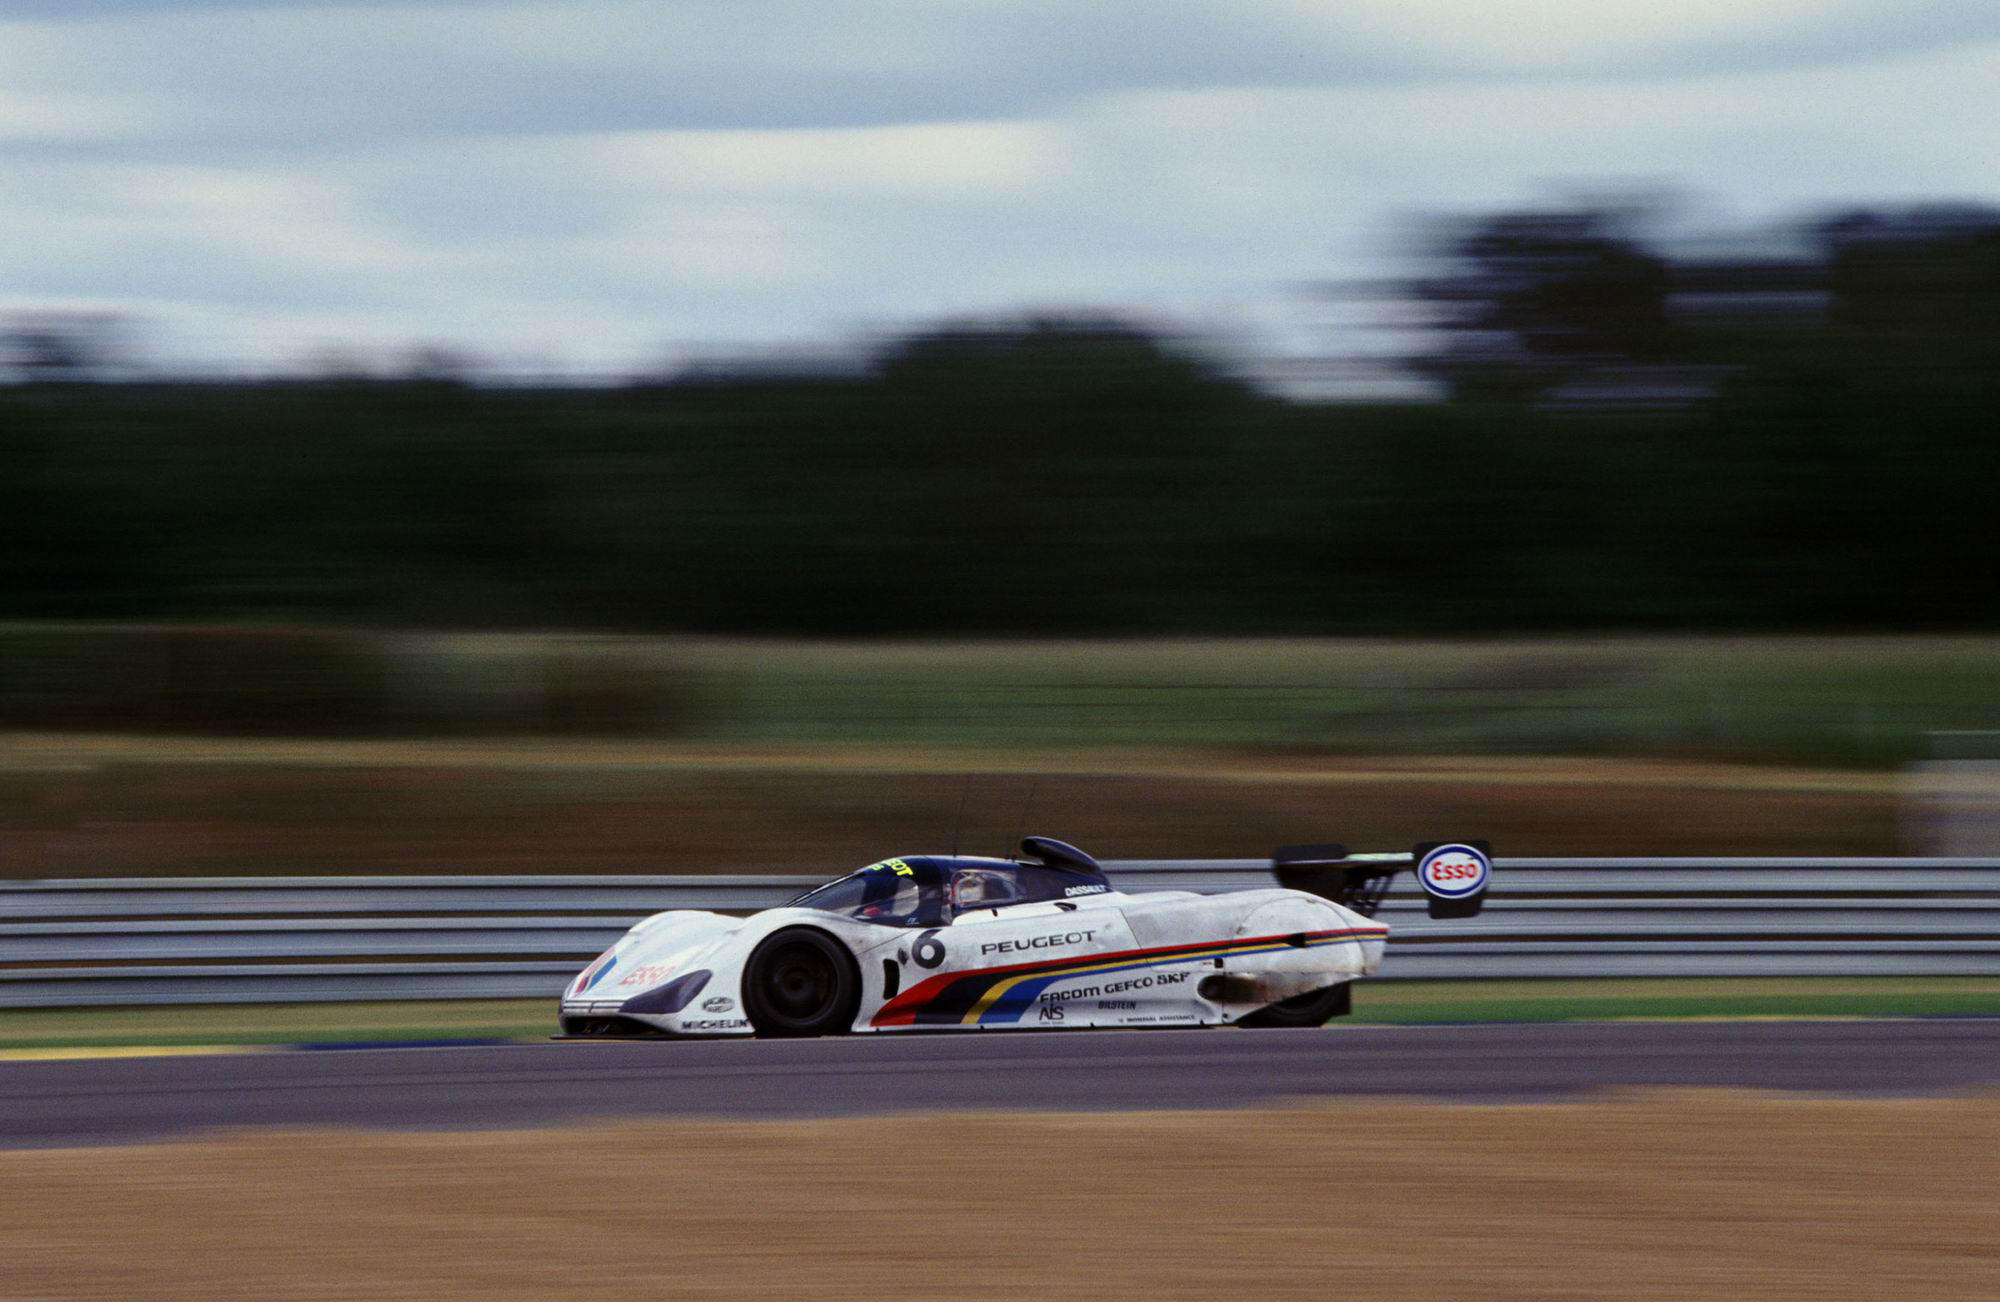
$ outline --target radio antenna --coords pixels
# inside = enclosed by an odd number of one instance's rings
[[[962,789],[961,802],[955,819],[952,840],[951,857],[956,858],[958,854],[964,814],[966,809],[973,780],[973,773],[969,770],[965,776],[965,781]]]
[[[1041,775],[1037,775],[1031,785],[1020,816],[1020,822],[1014,838],[1014,846],[1010,846],[1003,857],[1012,858],[1018,845],[1024,834],[1030,809],[1041,779]]]

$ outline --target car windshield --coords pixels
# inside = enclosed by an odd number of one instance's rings
[[[791,906],[816,909],[882,925],[918,927],[945,925],[943,873],[928,862],[892,859],[877,863],[811,890],[792,901]]]

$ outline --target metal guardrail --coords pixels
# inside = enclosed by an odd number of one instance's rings
[[[781,904],[812,882],[794,876],[431,877],[96,879],[0,883],[0,1007],[555,996],[565,979],[642,916],[673,907],[745,912]],[[1415,886],[1403,878],[1381,910],[1393,933],[1381,978],[1794,975],[2000,975],[2000,859],[1888,858],[1501,859],[1484,913],[1472,920],[1432,921]],[[1268,859],[1112,862],[1105,865],[1117,887],[1129,891],[1176,889],[1212,893],[1272,884]]]

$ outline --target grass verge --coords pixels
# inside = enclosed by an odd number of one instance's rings
[[[0,1011],[0,1049],[152,1046],[402,1042],[546,1037],[555,1030],[555,1000],[551,999],[278,1004],[153,1008],[39,1009]]]
[[[1367,982],[1358,987],[1351,1024],[1596,1020],[1626,1018],[2000,1016],[2000,978],[1774,978],[1769,979],[1444,982]],[[541,1038],[556,1030],[553,999],[213,1006],[188,1008],[21,1010],[0,1012],[0,1050],[145,1046],[335,1044]]]
[[[2000,640],[1989,636],[1629,636],[1461,639],[1081,639],[982,641],[807,640],[497,634],[364,634],[342,630],[0,623],[0,712],[48,726],[130,726],[167,733],[269,731],[282,719],[301,732],[353,736],[358,725],[458,739],[545,732],[663,738],[729,745],[1027,748],[1123,746],[1399,755],[1517,754],[1728,757],[1736,760],[1890,767],[1923,754],[1928,730],[2000,728],[2000,707],[1989,688],[2000,665]]]
[[[1917,977],[1915,978],[1767,978],[1364,982],[1357,988],[1352,1021],[1359,1024],[1759,1017],[1874,1017],[2000,1015],[2000,978]]]

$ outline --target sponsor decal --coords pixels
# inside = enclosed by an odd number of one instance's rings
[[[1039,1003],[1055,1003],[1104,996],[1143,989],[1175,986],[1187,981],[1192,974],[1185,972],[1162,972],[1124,980],[1078,988],[1050,990],[1039,995]],[[1112,1006],[1101,1002],[1100,1007]]]
[[[1061,983],[1116,973],[1150,973],[1153,986],[1181,985],[1199,975],[1187,965],[1213,961],[1220,968],[1225,955],[1247,955],[1321,946],[1379,944],[1387,934],[1386,926],[1370,923],[1332,930],[1216,940],[1141,949],[1080,953],[1003,963],[990,967],[936,973],[921,979],[884,1004],[870,1019],[873,1026],[1005,1024],[1036,1018],[1042,995]],[[1070,992],[1058,998],[1069,999],[1085,994],[1108,996],[1142,986],[1116,981]],[[1191,1024],[1200,1019],[1191,1014],[1170,1019]]]
[[[749,1026],[749,1020],[742,1018],[732,1019],[683,1019],[679,1024],[679,1029],[685,1032],[718,1031],[743,1029]]]
[[[1098,1000],[1097,1007],[1102,1010],[1137,1010],[1138,1002],[1131,1000]]]
[[[1424,855],[1416,870],[1419,884],[1428,894],[1447,899],[1462,899],[1484,890],[1490,877],[1491,867],[1488,858],[1475,848],[1461,844],[1447,844],[1435,847]]]
[[[981,955],[1002,954],[1068,946],[1089,942],[1096,934],[1095,929],[1027,938],[1022,940],[1011,940],[988,943],[981,946]]]
[[[705,1000],[702,1005],[703,1010],[710,1013],[725,1013],[734,1009],[735,1005],[733,999],[723,996],[716,996]]]
[[[679,964],[675,962],[655,962],[635,967],[617,984],[621,987],[655,983],[671,974]]]
[[[1064,1008],[1058,1004],[1045,1004],[1038,1009],[1038,1021],[1045,1023],[1063,1022],[1065,1013]]]
[[[1104,893],[1110,889],[1107,885],[1097,884],[1081,885],[1066,887],[1065,892],[1066,897]]]
[[[862,871],[871,872],[890,872],[902,877],[914,877],[914,871],[906,862],[898,858],[885,860],[868,866]]]
[[[587,991],[612,970],[616,966],[617,960],[614,951],[608,950],[601,955],[580,974],[572,990],[572,994],[579,995]]]

